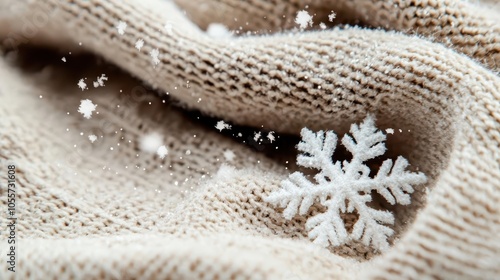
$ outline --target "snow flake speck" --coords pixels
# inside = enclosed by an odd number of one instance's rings
[[[390,128],[389,128],[385,130],[387,134],[394,134],[394,129]]]
[[[399,156],[394,162],[390,159],[386,159],[381,165],[376,175],[370,178],[370,167],[366,165],[366,161],[383,155],[386,151],[385,143],[386,135],[375,127],[374,117],[368,116],[361,125],[353,124],[350,129],[352,136],[345,134],[341,142],[352,155],[352,159],[348,161],[340,161],[332,162],[332,157],[337,146],[338,139],[336,134],[332,131],[315,133],[304,127],[301,132],[302,140],[297,147],[302,153],[297,156],[297,165],[318,170],[312,183],[302,172],[295,172],[287,179],[281,182],[281,188],[274,191],[268,196],[263,199],[273,205],[285,208],[282,215],[290,221],[296,214],[306,215],[312,205],[316,202],[325,207],[326,211],[309,217],[305,225],[313,242],[323,247],[331,245],[338,246],[345,244],[351,240],[357,240],[380,251],[388,249],[389,245],[387,239],[395,233],[388,225],[394,224],[394,217],[391,212],[372,208],[366,204],[372,201],[371,193],[375,191],[392,205],[396,204],[407,205],[411,203],[410,195],[414,190],[412,186],[422,184],[427,181],[425,174],[418,172],[411,172],[406,170],[409,164],[405,157]],[[358,218],[354,225],[351,234],[346,229],[341,214],[357,212]]]
[[[140,147],[139,147],[142,151],[150,153],[156,153],[159,147],[163,145],[163,136],[160,134],[156,132],[152,132],[141,137],[139,143]]]
[[[225,129],[231,129],[231,125],[230,125],[226,123],[222,120],[220,122],[219,120],[215,126],[215,128],[219,130],[220,131],[224,130]]]
[[[116,27],[118,31],[119,34],[122,35],[124,34],[127,27],[127,24],[125,22],[121,21],[120,20]]]
[[[210,23],[206,31],[208,35],[213,38],[228,38],[232,36],[232,34],[225,25],[218,23]]]
[[[161,145],[163,146],[158,147],[157,151],[157,155],[162,159],[164,159],[167,154],[168,154],[168,150],[165,145]]]
[[[158,49],[154,49],[150,51],[150,55],[152,59],[152,62],[156,65],[158,65],[160,61],[159,56],[159,51]]]
[[[93,104],[93,102],[89,99],[84,99],[86,100],[81,100],[78,112],[82,114],[85,118],[90,119],[92,115],[92,112],[96,109],[97,105]]]
[[[253,140],[256,142],[260,139],[261,135],[261,134],[260,130],[259,132],[255,132],[254,135],[254,136]]]
[[[91,140],[91,143],[93,143],[97,140],[97,136],[92,134],[93,135],[89,135],[88,138],[90,142]]]
[[[307,28],[308,24],[310,26],[312,26],[313,23],[312,18],[313,18],[307,11],[303,10],[298,12],[295,21],[295,23],[298,24],[301,29],[303,29]]]
[[[87,84],[85,83],[84,79],[80,79],[78,83],[77,84],[78,86],[82,91],[86,89],[87,88]]]
[[[332,22],[333,22],[333,21],[336,17],[336,13],[332,11],[330,15],[328,17],[329,21]]]
[[[267,134],[267,138],[272,144],[273,140],[274,142],[275,140],[274,132],[272,131]]]
[[[135,48],[139,50],[139,52],[144,45],[144,41],[142,39],[138,39],[135,44]]]
[[[97,81],[94,81],[93,84],[95,88],[100,86],[103,87],[104,85],[104,81],[107,81],[108,79],[105,74],[102,74],[101,77],[97,77]]]
[[[228,149],[229,150],[225,150],[223,154],[224,158],[228,161],[233,161],[236,155],[235,154],[233,151]]]

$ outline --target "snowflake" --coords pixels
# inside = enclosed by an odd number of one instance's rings
[[[168,154],[168,150],[165,145],[161,145],[163,146],[158,147],[157,151],[157,155],[162,159],[164,159],[167,154]]]
[[[326,29],[328,27],[322,22],[321,21],[320,25],[319,25],[322,30]]]
[[[259,141],[259,140],[261,136],[261,132],[260,131],[258,132],[254,132],[254,136],[253,140],[256,142]]]
[[[235,153],[231,150],[225,150],[223,154],[223,155],[227,161],[233,161],[235,157]]]
[[[135,48],[139,50],[139,52],[144,45],[144,41],[142,39],[138,39],[135,44]]]
[[[139,147],[142,151],[150,153],[156,153],[161,145],[163,144],[163,138],[161,134],[154,132],[142,136],[139,141],[140,147]]]
[[[119,34],[122,35],[125,33],[125,29],[127,28],[127,24],[125,22],[121,21],[120,20],[116,27],[118,31]]]
[[[301,132],[302,140],[298,145],[298,149],[303,153],[297,156],[297,164],[304,167],[316,169],[320,171],[314,177],[315,184],[308,180],[305,175],[296,171],[281,183],[281,188],[271,193],[265,200],[273,205],[285,208],[283,214],[286,219],[292,219],[296,214],[305,215],[314,202],[318,202],[326,208],[326,212],[318,214],[308,219],[306,227],[313,242],[326,248],[330,244],[337,246],[345,244],[350,240],[360,240],[367,246],[371,245],[376,249],[382,251],[388,248],[387,238],[393,234],[393,230],[385,224],[394,224],[394,217],[391,212],[373,209],[366,204],[372,200],[371,192],[376,191],[392,205],[396,204],[407,205],[411,203],[409,194],[413,192],[413,185],[426,183],[426,176],[421,172],[416,173],[405,170],[409,164],[405,158],[399,156],[394,163],[389,158],[383,162],[375,176],[370,177],[370,169],[365,162],[384,154],[386,150],[385,143],[386,135],[376,128],[374,118],[369,115],[361,125],[353,124],[350,129],[352,136],[345,134],[341,142],[352,155],[351,161],[341,161],[332,162],[332,157],[337,145],[337,135],[332,131],[315,133],[304,127]],[[357,212],[358,219],[354,225],[351,233],[348,233],[340,214]]]
[[[97,140],[97,136],[92,134],[93,135],[89,135],[88,138],[90,142],[91,140],[91,143],[93,143]]]
[[[160,61],[159,56],[159,51],[158,49],[154,49],[150,51],[150,55],[152,59],[152,61],[155,65],[159,64]]]
[[[231,129],[231,125],[230,125],[226,123],[222,120],[220,121],[218,121],[215,127],[217,129],[220,131],[222,131],[224,129]]]
[[[386,128],[386,133],[389,134],[394,134],[394,129],[390,128],[388,128],[387,130]]]
[[[275,142],[275,139],[274,132],[272,131],[268,133],[267,136],[268,140],[272,143],[274,140]]]
[[[104,75],[106,74],[102,74],[101,77],[97,77],[97,81],[94,81],[93,83],[94,87],[99,87],[99,86],[103,87],[104,85],[104,81],[107,81],[108,79],[109,78]]]
[[[303,10],[298,12],[295,21],[295,23],[299,25],[301,29],[305,29],[308,25],[311,26],[312,26],[312,17],[307,11]]]
[[[336,13],[332,11],[331,12],[331,13],[328,17],[329,21],[332,22],[333,22],[333,21],[336,17]]]
[[[224,38],[228,38],[232,36],[232,34],[225,25],[218,23],[212,23],[207,27],[207,31],[206,31],[209,36],[213,38],[220,38],[218,39]]]
[[[66,58],[64,57],[63,56],[61,60],[64,62],[66,62]]]
[[[92,100],[86,99],[85,100],[81,100],[81,102],[79,108],[78,107],[78,112],[82,114],[85,118],[90,119],[92,115],[92,112],[96,109],[97,105],[93,104]]]
[[[85,84],[84,79],[80,79],[77,85],[78,85],[79,88],[83,90],[82,91],[86,89],[87,87],[86,82]]]
[[[173,33],[173,26],[172,22],[168,21],[167,22],[164,27],[166,31],[169,35],[172,35]]]

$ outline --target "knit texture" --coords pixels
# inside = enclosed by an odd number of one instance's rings
[[[178,0],[174,2],[158,0],[80,0],[64,1],[0,0],[0,40],[3,54],[0,60],[0,213],[0,279],[496,279],[500,273],[500,6],[494,1],[431,0],[245,0]],[[293,170],[300,128],[334,130],[340,135],[369,114],[375,115],[379,129],[393,128],[395,132],[387,138],[388,157],[404,156],[414,168],[427,174],[427,184],[416,188],[411,205],[391,207],[381,203],[380,207],[393,211],[396,219],[389,250],[381,253],[354,241],[339,247],[320,248],[311,242],[304,227],[307,218],[322,210],[320,205],[312,206],[308,214],[285,221],[281,210],[263,201]],[[17,206],[17,273],[7,271],[7,167],[16,164]],[[161,133],[169,153],[164,159],[139,151],[139,137],[152,132]],[[262,153],[259,144],[248,146],[254,134],[237,135],[237,131],[275,131],[282,139]],[[203,32],[210,23],[222,23],[238,33],[230,39],[215,39]],[[298,32],[294,19],[300,9],[313,15],[314,27]],[[90,120],[77,112],[81,99],[90,99],[98,105]],[[215,129],[214,121],[223,119],[235,126],[225,134]],[[105,72],[109,78],[104,87],[94,88],[91,81]],[[89,89],[82,91],[76,84],[84,77]],[[122,21],[128,25],[121,36],[116,27]],[[229,150],[236,154],[232,162],[222,155]],[[344,215],[347,228],[357,217]],[[139,38],[145,41],[140,51],[134,47]],[[153,62],[151,51],[158,49],[158,62]],[[332,23],[327,19],[332,10],[338,15]],[[93,144],[87,139],[90,133],[99,137]],[[324,31],[317,27],[320,21],[328,25]],[[24,45],[51,49],[25,49]]]

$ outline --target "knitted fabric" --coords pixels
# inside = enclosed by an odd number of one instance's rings
[[[500,7],[493,1],[427,0],[331,0],[178,0],[174,2],[155,0],[84,0],[60,1],[0,0],[0,36],[4,54],[0,60],[0,156],[1,202],[0,279],[493,279],[500,275],[500,17]],[[342,135],[352,123],[360,122],[369,113],[375,115],[379,129],[394,128],[386,143],[391,158],[401,154],[429,178],[425,186],[417,186],[410,206],[385,207],[395,213],[394,236],[390,239],[391,249],[381,253],[354,241],[339,247],[320,248],[309,240],[304,222],[322,207],[314,206],[307,215],[285,220],[281,210],[263,201],[293,169],[295,136],[304,126],[314,130],[332,129]],[[281,148],[264,154],[244,145],[236,133],[219,133],[208,116],[250,129],[274,131],[292,142],[291,149]],[[7,270],[7,167],[10,163],[16,166],[17,204],[17,262],[15,274]],[[170,153],[163,159],[140,151],[138,138],[150,132],[161,133]],[[242,35],[224,39],[211,38],[203,30],[213,22],[222,23]],[[302,9],[313,15],[314,29],[293,32],[295,15]],[[81,99],[90,99],[98,106],[91,119],[85,119],[77,111]],[[104,87],[92,88],[92,80],[104,73],[110,78]],[[60,53],[23,49],[23,45],[47,47]],[[76,84],[84,77],[90,90],[81,91]],[[120,21],[128,24],[122,35],[116,28]],[[236,154],[232,162],[222,155],[229,150]],[[86,138],[90,133],[99,137],[93,144]],[[332,10],[338,15],[332,23],[327,19]],[[140,50],[134,47],[139,38],[145,42]],[[151,52],[157,49],[159,62],[152,59]],[[321,21],[329,26],[324,30],[316,28]],[[87,54],[103,58],[106,63]]]

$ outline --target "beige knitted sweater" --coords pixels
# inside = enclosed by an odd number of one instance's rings
[[[165,0],[80,0],[66,1],[0,0],[0,39],[3,47],[0,62],[0,279],[500,279],[500,39],[500,7],[494,1],[426,0],[177,0],[175,4]],[[425,186],[416,186],[411,205],[388,208],[396,216],[389,250],[380,253],[355,241],[339,247],[321,248],[311,242],[304,226],[309,214],[322,209],[315,206],[307,215],[284,220],[282,210],[263,201],[295,168],[296,145],[300,128],[331,129],[342,135],[352,123],[360,122],[369,112],[376,116],[378,128],[396,130],[386,141],[390,158],[401,154],[429,178]],[[16,207],[16,272],[8,271],[8,166],[15,165]],[[140,151],[140,137],[153,131],[162,135],[169,152],[165,159]],[[232,38],[214,39],[202,31],[213,22],[223,24],[236,33]],[[299,31],[293,19],[301,9],[313,15],[313,27]],[[91,99],[98,107],[89,120],[77,112],[81,99]],[[254,131],[275,131],[278,142],[254,143]],[[214,126],[219,119],[234,125],[220,133]],[[108,78],[104,86],[94,88],[93,81],[104,73]],[[121,35],[117,27],[120,21],[128,24]],[[81,78],[88,86],[83,92],[77,85]],[[332,23],[327,17],[333,10],[338,16]],[[324,31],[317,27],[321,21],[328,25]],[[87,137],[93,133],[98,139],[92,143]],[[144,43],[141,49],[134,46],[141,38]],[[233,151],[234,159],[223,155]]]

